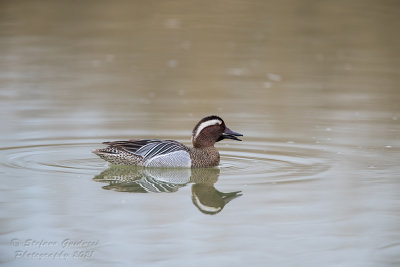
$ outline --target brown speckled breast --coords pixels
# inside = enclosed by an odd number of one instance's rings
[[[191,158],[192,163],[192,167],[198,168],[199,167],[213,167],[218,165],[220,161],[220,156],[218,150],[214,147],[208,147],[204,148],[191,148],[189,153]]]

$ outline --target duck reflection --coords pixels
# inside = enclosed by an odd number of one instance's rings
[[[216,214],[220,212],[228,202],[242,195],[240,191],[224,193],[217,190],[214,186],[218,179],[220,170],[216,168],[198,168],[194,169],[174,168],[147,168],[132,166],[122,166],[112,165],[111,167],[93,178],[97,182],[109,183],[102,187],[107,190],[114,190],[120,192],[147,193],[174,192],[178,191],[181,187],[185,186],[190,183],[193,183],[191,190],[193,203],[203,214]]]

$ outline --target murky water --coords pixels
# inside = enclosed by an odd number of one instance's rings
[[[72,264],[96,266],[137,266],[142,265],[187,266],[392,266],[400,266],[400,38],[398,34],[400,7],[396,2],[362,1],[227,1],[195,3],[184,1],[148,1],[141,3],[105,1],[78,3],[67,1],[3,1],[0,5],[0,137],[1,212],[0,259],[6,266],[56,266]],[[112,167],[91,153],[101,142],[134,138],[159,138],[174,139],[189,145],[191,131],[198,119],[211,114],[221,115],[231,129],[244,133],[243,142],[225,140],[217,144],[221,154],[221,164],[217,169],[170,170]]]

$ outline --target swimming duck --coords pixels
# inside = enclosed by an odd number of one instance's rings
[[[192,132],[192,148],[188,147],[183,144],[173,140],[165,140],[149,139],[122,141],[106,142],[103,143],[109,146],[105,148],[92,151],[101,158],[113,164],[121,165],[134,165],[148,167],[213,167],[218,165],[220,161],[220,156],[218,151],[214,146],[215,143],[225,139],[229,139],[241,141],[237,136],[244,136],[241,134],[233,131],[227,128],[223,120],[219,116],[212,115],[202,119],[197,123]]]

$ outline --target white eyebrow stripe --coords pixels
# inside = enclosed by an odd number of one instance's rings
[[[209,126],[216,125],[216,124],[221,125],[222,123],[222,121],[218,119],[212,119],[214,120],[209,120],[202,123],[201,123],[197,129],[196,133],[194,137],[196,138],[203,129]]]

